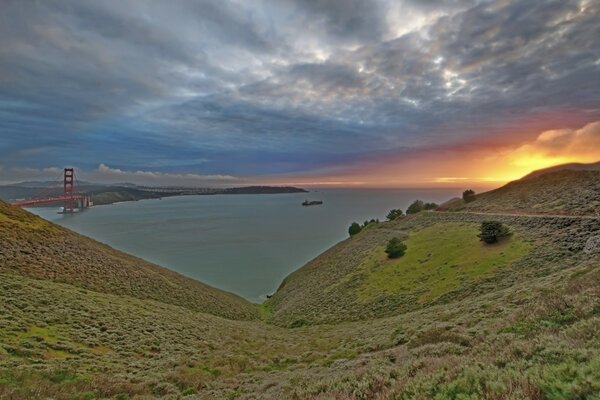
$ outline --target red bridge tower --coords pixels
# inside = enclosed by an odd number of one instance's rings
[[[75,201],[74,194],[74,168],[65,168],[64,171],[63,188],[64,186],[64,204],[63,213],[74,213],[74,205]]]

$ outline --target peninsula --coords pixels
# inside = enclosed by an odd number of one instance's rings
[[[305,193],[309,191],[301,188],[290,186],[251,186],[227,188],[205,188],[183,187],[162,187],[142,186],[131,184],[118,184],[104,185],[84,182],[78,186],[78,191],[90,195],[95,205],[104,205],[119,202],[161,198],[166,197],[196,195],[213,195],[268,194]],[[8,202],[25,199],[34,199],[44,196],[49,197],[62,195],[63,188],[52,182],[25,182],[23,183],[0,186],[0,199]]]

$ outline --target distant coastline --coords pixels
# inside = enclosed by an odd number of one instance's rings
[[[226,188],[197,188],[175,187],[152,187],[129,185],[125,186],[115,185],[111,186],[90,184],[85,184],[79,187],[79,192],[91,195],[95,205],[105,205],[123,202],[179,196],[198,195],[230,195],[253,194],[262,195],[271,194],[304,193],[309,192],[305,189],[291,186],[253,186]],[[62,188],[54,187],[28,187],[18,184],[13,185],[0,186],[0,199],[10,202],[23,199],[34,199],[42,195],[47,196],[55,194],[59,196],[62,192]]]

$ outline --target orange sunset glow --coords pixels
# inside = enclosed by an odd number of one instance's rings
[[[482,188],[492,188],[520,178],[533,171],[562,164],[573,163],[591,163],[600,161],[600,122],[592,122],[578,129],[565,129],[549,130],[541,132],[528,141],[505,147],[456,149],[448,148],[425,151],[416,151],[411,154],[399,156],[388,156],[375,162],[368,162],[363,165],[350,167],[352,175],[343,174],[327,176],[327,171],[319,171],[323,174],[319,180],[312,177],[299,177],[292,181],[266,180],[271,183],[292,183],[328,187],[350,186],[355,187],[462,187],[466,185]]]

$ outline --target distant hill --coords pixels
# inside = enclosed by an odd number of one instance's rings
[[[534,171],[522,178],[523,179],[527,179],[537,177],[547,173],[552,172],[567,170],[579,171],[581,170],[596,171],[600,171],[600,160],[599,162],[586,164],[584,163],[573,163],[565,164],[554,166],[547,168]]]
[[[46,221],[26,211],[0,201],[0,273],[11,272],[38,279],[43,279],[67,283],[93,291],[123,295],[144,299],[150,299],[182,306],[190,309],[233,319],[252,319],[257,317],[255,306],[236,295],[219,290],[192,279],[124,253]]]
[[[81,183],[77,188],[78,192],[90,194],[95,205],[103,205],[126,201],[133,201],[185,195],[248,194],[270,194],[293,193],[304,193],[305,189],[287,186],[255,186],[228,188],[220,188],[152,187],[140,186],[132,184],[112,185]],[[24,183],[0,186],[0,199],[8,202],[23,199],[28,199],[44,197],[55,197],[63,195],[63,187],[49,182],[27,182]]]
[[[227,188],[222,191],[223,194],[269,194],[292,193],[306,193],[307,190],[300,188],[288,186],[250,186],[246,187]]]
[[[527,213],[538,214],[595,215],[600,211],[600,171],[586,170],[559,169],[543,173],[536,172],[516,181],[511,182],[497,189],[478,194],[475,201],[466,203],[460,199],[451,201],[441,205],[441,210],[456,211],[499,212],[527,214]]]

